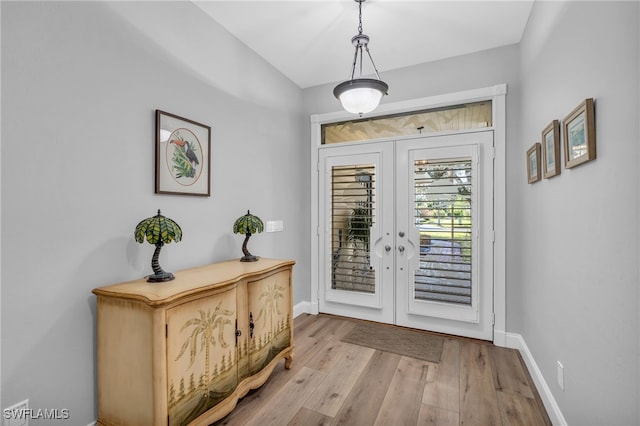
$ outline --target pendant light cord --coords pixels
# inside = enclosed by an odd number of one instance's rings
[[[362,1],[359,1],[359,25],[358,27],[359,35],[362,35],[363,31],[362,22]]]
[[[358,62],[358,54],[360,54],[360,62],[359,66],[360,70],[360,77],[362,77],[363,63],[363,54],[362,50],[363,44],[373,67],[378,80],[381,80],[380,76],[374,61],[368,47],[368,37],[365,35],[367,42],[362,43],[360,38],[357,45],[356,44],[355,50],[350,80],[354,80],[356,66]],[[363,36],[362,13],[362,4],[365,0],[356,0],[359,4],[359,15],[358,36]]]

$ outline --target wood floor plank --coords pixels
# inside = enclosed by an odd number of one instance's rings
[[[278,391],[271,399],[269,404],[263,406],[249,419],[248,423],[253,424],[280,426],[287,424],[294,418],[304,403],[323,381],[327,375],[327,373],[306,367],[302,367],[299,372]]]
[[[502,422],[503,426],[516,426],[545,425],[545,420],[541,415],[533,399],[519,395],[503,392],[497,392]]]
[[[345,346],[345,351],[340,353],[340,358],[333,368],[327,373],[327,380],[320,384],[303,406],[328,416],[333,417],[337,414],[359,377],[371,358],[375,350],[370,348],[366,348],[341,342],[336,342]]]
[[[331,319],[330,317],[321,315],[313,315],[313,321],[303,322],[300,327],[294,326],[294,341],[297,335],[302,335],[310,337],[313,337],[313,334],[317,332],[325,326]]]
[[[430,426],[459,426],[459,414],[457,413],[427,404],[422,403],[420,412],[417,424],[423,426],[429,425]]]
[[[301,332],[303,327],[305,323],[309,322],[313,322],[317,320],[318,316],[309,314],[308,313],[304,313],[299,315],[293,319],[294,327],[295,330]]]
[[[340,410],[333,419],[332,425],[370,425],[374,423],[381,405],[384,399],[401,357],[400,355],[379,351],[375,351],[366,367],[363,371],[347,398],[344,402]]]
[[[493,425],[498,425],[502,422],[498,407],[497,397],[493,381],[493,375],[491,370],[487,346],[474,343],[461,341],[460,346],[460,422],[460,426]]]
[[[460,351],[459,340],[455,339],[446,339],[443,344],[443,348],[440,363],[431,365],[428,373],[422,403],[459,413],[460,391],[459,377]]]
[[[428,362],[407,357],[402,357],[380,408],[378,415],[374,424],[383,426],[392,425],[416,425],[418,420],[429,364]]]
[[[332,418],[324,415],[312,410],[302,407],[294,417],[288,424],[288,426],[327,426],[331,424]]]
[[[356,325],[356,323],[352,321],[345,321],[344,319],[336,318],[332,318],[332,321],[327,323],[323,326],[317,329],[310,337],[327,340],[339,340],[351,331]]]
[[[348,348],[348,344],[340,341],[330,340],[324,346],[322,350],[316,351],[316,354],[305,364],[310,368],[314,368],[319,370],[328,372],[335,367],[335,365],[343,359]]]
[[[502,391],[523,396],[527,398],[533,398],[534,395],[530,386],[528,378],[519,359],[515,349],[511,349],[491,346],[489,352],[495,388],[498,391]]]

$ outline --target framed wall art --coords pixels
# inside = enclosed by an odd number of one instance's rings
[[[561,173],[560,152],[560,125],[558,120],[553,120],[542,132],[542,165],[544,178],[549,178],[557,175]]]
[[[527,162],[527,173],[528,183],[533,183],[539,181],[541,178],[541,166],[540,161],[541,145],[540,143],[536,143],[527,150],[526,158]]]
[[[203,196],[210,196],[211,165],[210,160],[211,136],[211,128],[203,124],[156,109],[156,134],[155,149],[156,153],[155,176],[155,193],[162,194],[173,194]]]
[[[564,149],[565,158],[564,161],[566,168],[571,168],[592,160],[596,158],[595,118],[593,97],[586,99],[568,115],[564,118],[563,127]]]

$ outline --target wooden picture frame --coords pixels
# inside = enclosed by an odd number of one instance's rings
[[[536,143],[527,150],[526,158],[527,166],[527,178],[529,184],[539,181],[541,178],[541,166],[540,162],[541,152],[541,143]]]
[[[564,153],[565,157],[564,162],[567,169],[574,167],[592,160],[596,158],[595,114],[593,98],[587,98],[570,113],[566,116],[563,122]]]
[[[156,110],[155,171],[155,193],[160,194],[192,195],[197,196],[210,196],[210,187],[211,165],[210,159],[211,137],[211,127],[161,110]]]
[[[541,144],[542,146],[542,166],[544,178],[550,178],[561,173],[560,150],[560,124],[558,120],[553,120],[542,132]]]

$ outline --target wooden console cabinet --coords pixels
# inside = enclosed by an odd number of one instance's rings
[[[179,425],[209,425],[229,413],[249,390],[262,386],[279,361],[284,358],[286,368],[290,368],[293,355],[292,270],[294,261],[261,258],[255,262],[227,261],[175,273],[176,280],[164,283],[149,283],[142,279],[94,289],[97,301],[98,425],[170,426]]]

